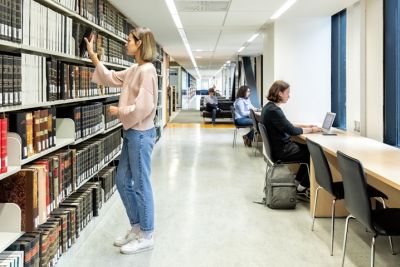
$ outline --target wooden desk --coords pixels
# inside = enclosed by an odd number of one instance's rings
[[[308,138],[320,144],[323,148],[332,172],[333,179],[336,181],[341,181],[336,155],[337,149],[361,161],[363,165],[367,178],[367,183],[387,194],[390,199],[386,202],[389,207],[400,207],[400,149],[382,143],[371,139],[344,133],[336,136],[325,136],[321,134],[305,134],[298,137],[304,141]],[[331,213],[331,205],[332,197],[322,189],[320,191],[316,214],[317,217],[330,217]],[[315,180],[315,172],[311,161],[310,176],[310,189],[311,191],[310,214],[314,206],[314,195],[317,184]],[[344,202],[339,200],[337,207],[337,216],[346,216],[347,212],[344,208]]]

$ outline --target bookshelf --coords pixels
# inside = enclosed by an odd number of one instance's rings
[[[158,98],[156,110],[155,124],[156,132],[156,141],[157,139],[158,141],[162,134],[163,124],[163,104],[162,106],[163,100],[163,79],[164,81],[163,73],[163,69],[164,65],[163,61],[164,53],[162,48],[158,45],[157,46],[158,56],[155,61],[154,64],[156,68],[157,73],[158,85],[158,92],[157,90]]]
[[[37,2],[59,13],[67,16],[87,25],[91,26],[97,30],[108,35],[109,36],[121,42],[126,43],[126,39],[123,38],[114,33],[87,19],[81,16],[77,13],[58,3],[53,0],[34,0]]]
[[[97,131],[86,137],[75,140],[75,124],[72,119],[59,117],[57,113],[56,128],[56,145],[33,155],[25,159],[21,159],[22,141],[18,134],[11,132],[7,133],[8,168],[6,173],[0,174],[0,181],[20,171],[24,166],[61,149],[65,148],[82,143],[99,135],[103,135],[112,134],[118,142],[119,134],[118,130],[123,125],[119,122],[105,130],[105,117],[102,115],[102,124]],[[29,45],[23,40],[19,43],[0,39],[0,52],[12,54],[18,56],[23,54],[39,56],[45,58],[43,62],[50,59],[87,67],[94,67],[89,59],[75,55],[74,50],[67,47],[59,50],[48,46]],[[55,0],[35,0],[31,3],[39,4],[51,10],[63,15],[72,22],[78,22],[83,25],[92,27],[98,33],[106,37],[107,45],[113,43],[119,48],[126,43],[126,29],[121,30],[119,26],[115,26],[115,31],[112,25],[101,24],[101,17],[97,23],[82,16],[77,12],[66,7]],[[22,235],[21,228],[21,210],[18,205],[11,203],[0,203],[0,253],[4,250]],[[105,103],[111,99],[118,100],[120,93],[115,94],[103,94],[94,96],[52,101],[43,101],[36,103],[10,106],[0,106],[0,113],[5,114],[9,112],[64,106],[68,104],[80,104],[96,100]],[[155,122],[159,139],[163,125],[163,110],[162,106],[163,100],[163,59],[164,53],[158,44],[159,56],[155,63],[159,81],[157,111]],[[113,152],[108,154],[102,161],[96,157],[99,163],[95,164],[97,171],[92,172],[77,185],[74,192],[120,156],[122,143],[117,149],[112,146]],[[105,66],[117,70],[122,70],[131,66],[131,62],[127,61],[123,54],[119,54],[121,50],[108,50],[106,55],[110,54],[108,62],[102,61]],[[103,206],[100,216],[92,220],[98,223],[103,215],[116,199],[115,195],[112,201],[107,201],[108,205]],[[22,91],[28,92],[30,80],[28,79],[27,83],[21,86]],[[33,9],[29,11],[35,19],[40,16]],[[46,86],[44,82],[36,91],[45,90]],[[84,229],[88,237],[89,233],[88,227]],[[131,26],[125,18],[126,26]],[[47,76],[42,76],[42,80],[46,80]],[[46,66],[41,70],[46,73]],[[69,190],[65,195],[72,194]],[[96,225],[92,223],[90,229]],[[45,22],[50,26],[50,21]],[[23,24],[20,29],[25,29]],[[67,51],[65,53],[56,51]]]

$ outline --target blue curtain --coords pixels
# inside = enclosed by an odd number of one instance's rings
[[[336,113],[336,117],[333,126],[343,129],[346,129],[346,10],[344,10],[332,16],[331,21],[331,94],[331,108],[332,112]]]
[[[399,80],[400,62],[400,39],[399,41],[400,19],[399,4],[398,0],[385,0],[384,3],[384,142],[390,145],[399,146],[400,144],[400,113],[400,84]]]

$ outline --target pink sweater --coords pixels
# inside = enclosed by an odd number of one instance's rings
[[[122,91],[119,100],[119,118],[125,130],[132,128],[133,129],[142,131],[150,129],[154,127],[154,120],[158,95],[157,82],[157,76],[155,68],[152,63],[146,63],[142,65],[134,64],[126,70],[120,71],[109,70],[100,62],[96,67],[92,79],[93,82],[107,86],[118,87],[122,87]]]

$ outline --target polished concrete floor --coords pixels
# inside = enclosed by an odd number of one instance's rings
[[[153,156],[153,172],[152,176],[156,209],[155,219],[156,223],[154,250],[136,255],[122,255],[117,248],[112,245],[114,237],[126,231],[129,226],[121,201],[116,194],[114,201],[86,239],[77,243],[77,249],[72,249],[65,255],[57,266],[67,266],[164,267],[211,267],[300,266],[340,266],[344,223],[343,219],[337,219],[334,257],[329,256],[330,230],[329,219],[317,219],[314,233],[309,230],[311,222],[307,204],[301,203],[296,210],[284,211],[272,210],[252,202],[261,200],[265,166],[262,157],[253,155],[250,150],[245,148],[240,138],[237,148],[232,148],[233,129],[203,128],[198,125],[191,127],[182,127],[166,128],[161,139],[156,145]],[[361,225],[354,221],[350,226],[346,266],[369,266],[370,235]],[[400,255],[391,256],[387,238],[378,238],[377,243],[376,266],[400,266]],[[400,239],[395,239],[395,246],[400,252]]]

